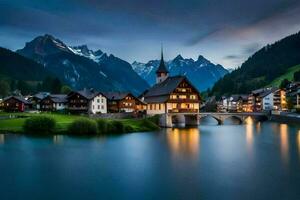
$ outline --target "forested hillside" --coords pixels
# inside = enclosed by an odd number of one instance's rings
[[[288,72],[289,68],[293,67],[300,64],[300,31],[298,33],[287,37],[271,45],[267,45],[258,51],[244,62],[241,67],[226,75],[216,83],[211,90],[210,95],[214,95],[218,96],[227,94],[240,93],[247,93],[254,89],[258,88],[263,87],[271,83],[272,81]]]

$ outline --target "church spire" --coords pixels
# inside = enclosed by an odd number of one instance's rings
[[[159,66],[156,72],[157,74],[160,73],[168,73],[168,70],[166,66],[164,61],[163,50],[163,44],[161,47],[161,58]]]
[[[159,66],[157,70],[156,71],[156,83],[158,83],[162,82],[168,78],[169,74],[169,72],[166,65],[164,61],[163,52],[163,45],[161,48],[161,58]]]

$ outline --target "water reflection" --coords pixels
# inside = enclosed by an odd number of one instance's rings
[[[254,132],[254,126],[253,128],[254,121],[251,117],[247,117],[245,121],[246,123],[246,127],[245,125],[246,131],[246,136],[247,148],[249,152],[252,152],[253,148]]]
[[[298,151],[299,157],[300,155],[300,129],[297,134],[297,142],[296,140],[297,143]]]
[[[287,163],[289,158],[288,157],[289,144],[288,137],[288,125],[286,124],[280,124],[279,131],[280,129],[280,144],[281,154],[283,161]]]
[[[53,143],[57,145],[59,144],[63,144],[63,135],[54,135],[53,138]]]
[[[4,134],[0,134],[0,144],[4,144],[5,142],[5,135]]]
[[[171,129],[167,130],[167,142],[172,152],[176,155],[183,155],[193,157],[197,157],[199,152],[200,142],[200,132],[198,128],[184,129],[180,129],[174,128],[176,129]]]

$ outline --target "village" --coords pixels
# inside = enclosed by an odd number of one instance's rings
[[[131,113],[137,116],[150,115],[180,113],[197,114],[202,111],[207,111],[207,107],[213,107],[212,111],[221,113],[228,112],[234,113],[253,112],[262,112],[271,111],[276,112],[295,111],[299,111],[300,103],[300,82],[291,82],[284,88],[267,87],[255,90],[248,94],[239,94],[228,96],[223,96],[217,100],[213,97],[203,101],[198,90],[193,85],[186,76],[181,75],[175,76],[169,76],[169,72],[164,60],[162,51],[160,64],[156,72],[156,84],[138,96],[136,96],[129,92],[103,92],[92,89],[85,89],[78,91],[72,91],[67,94],[51,94],[47,92],[40,92],[36,94],[27,96],[9,96],[1,100],[0,105],[0,109],[6,112],[25,112],[29,111],[58,112],[74,114],[85,114],[103,116],[110,113]],[[112,114],[108,116],[114,117]]]

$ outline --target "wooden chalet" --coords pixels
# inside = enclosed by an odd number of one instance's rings
[[[92,114],[103,113],[107,113],[107,98],[102,93],[91,90],[83,89],[85,90],[77,91],[73,91],[69,93],[67,97],[68,103],[68,110],[73,113],[87,113]]]
[[[169,73],[165,64],[162,52],[160,64],[156,72],[157,77],[156,80],[156,84],[148,90],[144,92],[141,96],[143,101],[147,103],[147,114],[153,114],[176,113],[198,113],[200,105],[200,93],[191,83],[186,76],[175,76],[169,77]]]
[[[40,101],[40,106],[42,111],[58,111],[65,110],[67,107],[68,100],[67,99],[67,95],[61,94],[51,94],[44,98]]]
[[[32,108],[32,104],[28,101],[23,98],[24,97],[16,96],[11,96],[4,98],[1,104],[1,109],[8,112],[23,112],[28,109],[30,109]]]
[[[104,94],[107,98],[108,102],[107,101],[108,107],[108,112],[116,113],[117,112],[141,112],[146,110],[146,103],[143,102],[132,94],[128,92],[109,92]]]
[[[50,93],[46,92],[40,92],[32,96],[27,100],[32,103],[33,108],[39,110],[41,109],[41,105],[40,104],[43,99],[50,95]]]

